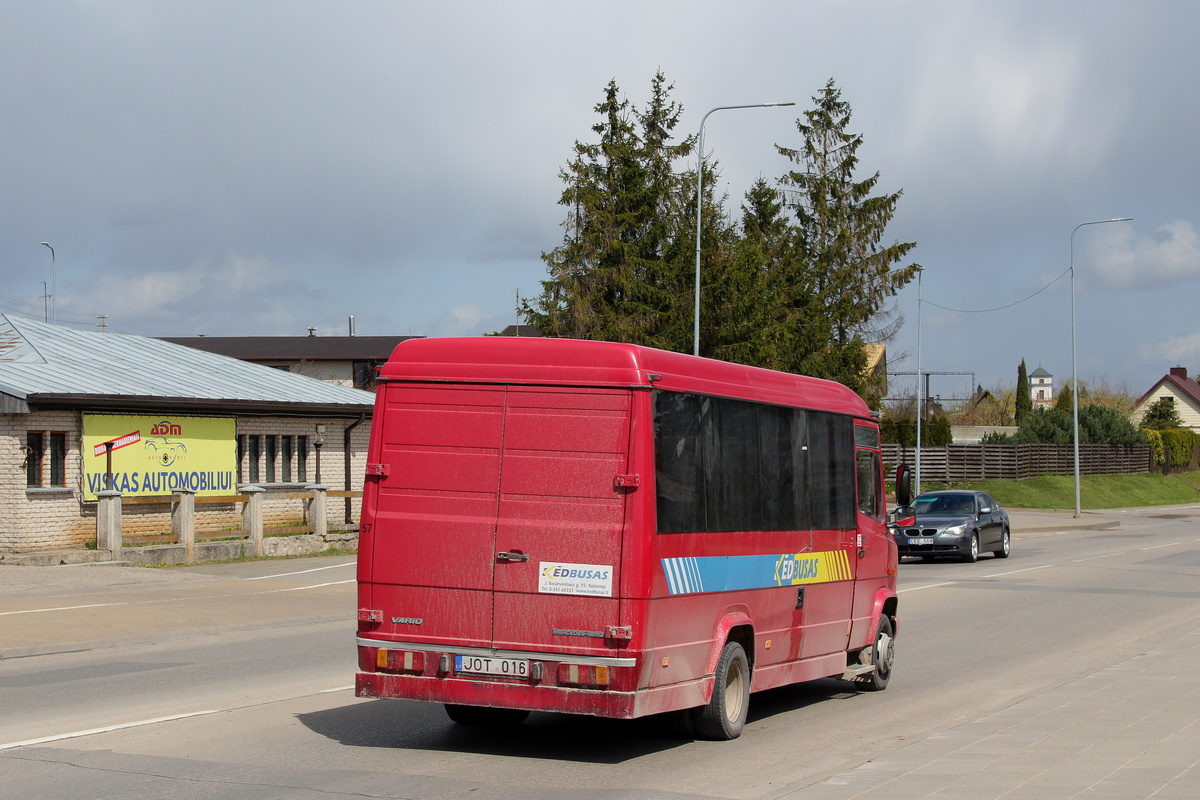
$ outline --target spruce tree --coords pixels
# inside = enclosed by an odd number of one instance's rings
[[[879,172],[861,181],[854,180],[863,136],[847,131],[852,110],[831,78],[813,101],[816,106],[795,123],[804,143],[796,149],[776,145],[779,152],[801,168],[787,173],[780,181],[796,219],[798,250],[789,279],[790,289],[787,304],[800,328],[796,337],[798,346],[791,367],[795,371],[838,379],[855,388],[863,388],[866,359],[862,344],[885,338],[889,332],[886,303],[917,274],[917,264],[894,268],[916,243],[880,244],[902,192],[875,195]],[[811,317],[814,306],[820,311],[820,320]]]
[[[604,100],[594,108],[601,118],[592,128],[599,141],[586,144],[576,141],[574,159],[559,174],[566,185],[559,202],[568,209],[561,246],[541,255],[550,272],[539,297],[522,305],[523,317],[548,336],[660,344],[659,337],[678,317],[681,304],[679,266],[670,260],[679,257],[679,222],[684,204],[683,181],[672,165],[693,149],[691,137],[676,145],[670,139],[683,109],[668,99],[671,88],[659,72],[652,83],[652,96],[644,113],[633,110],[614,80],[606,86]]]

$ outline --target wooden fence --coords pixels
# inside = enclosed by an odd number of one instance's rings
[[[921,448],[921,481],[958,482],[976,480],[1008,479],[1021,480],[1040,475],[1074,475],[1074,450],[1072,445],[1025,444],[1021,445],[964,445],[926,446]],[[1149,445],[1122,445],[1080,444],[1080,474],[1146,473],[1151,469],[1151,454]],[[882,447],[887,474],[893,475],[896,466],[902,463],[914,466],[916,461],[916,448],[884,443]]]

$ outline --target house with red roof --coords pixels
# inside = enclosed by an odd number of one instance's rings
[[[1175,405],[1184,426],[1200,434],[1200,384],[1188,376],[1186,368],[1179,366],[1174,367],[1147,392],[1136,401],[1130,420],[1136,425],[1140,423],[1150,406],[1157,401],[1164,398],[1170,399]]]

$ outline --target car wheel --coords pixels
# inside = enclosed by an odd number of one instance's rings
[[[461,725],[479,727],[512,727],[522,724],[531,712],[527,710],[471,706],[454,704],[445,704],[445,710],[450,719],[454,722]]]
[[[882,691],[887,687],[894,660],[894,637],[890,619],[885,613],[880,619],[873,645],[869,650],[869,659],[865,650],[860,658],[861,662],[872,664],[875,668],[873,673],[855,679],[856,688],[867,691]]]
[[[1007,558],[1010,554],[1011,545],[1010,544],[1010,533],[1008,529],[1004,527],[1002,535],[1001,549],[994,551],[994,558]]]
[[[731,740],[737,738],[742,731],[747,716],[750,690],[750,672],[746,655],[742,646],[736,642],[727,642],[717,665],[712,697],[708,704],[692,710],[695,727],[698,734],[704,738],[719,740]]]
[[[979,545],[978,534],[974,533],[971,538],[968,551],[963,553],[961,558],[964,563],[974,563],[977,561],[979,552]]]

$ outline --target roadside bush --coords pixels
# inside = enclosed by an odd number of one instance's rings
[[[1165,449],[1170,449],[1173,467],[1185,467],[1189,465],[1194,447],[1200,442],[1200,436],[1186,428],[1173,428],[1155,431],[1160,441],[1154,452],[1155,463],[1161,465],[1165,463]]]
[[[1005,445],[1014,443],[1014,438],[1012,434],[1000,431],[990,431],[981,436],[980,444],[985,445],[992,445],[996,444]]]
[[[916,419],[884,418],[879,422],[882,443],[897,444],[907,447],[916,446]],[[924,446],[938,446],[952,443],[952,434],[949,420],[944,417],[937,417],[921,425],[921,434]]]
[[[1148,443],[1145,434],[1134,427],[1126,417],[1115,409],[1104,406],[1081,404],[1079,411],[1080,443],[1137,445]],[[1073,440],[1073,420],[1071,411],[1058,408],[1043,408],[1026,415],[1012,441],[1018,444],[1070,444]]]

